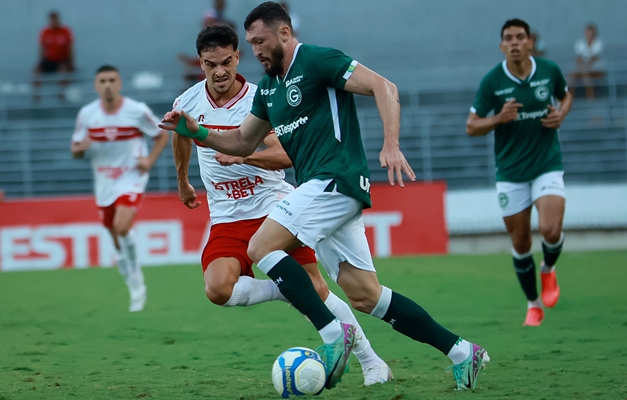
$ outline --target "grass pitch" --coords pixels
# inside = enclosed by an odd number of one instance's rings
[[[127,313],[127,295],[120,276],[112,269],[67,270],[46,272],[0,273],[0,400],[29,399],[231,399],[248,400],[279,399],[269,377],[273,360],[283,350],[292,346],[318,347],[320,340],[312,326],[292,308],[277,302],[246,308],[226,309],[211,305],[205,298],[200,268],[196,266],[145,268],[149,297],[147,307],[142,313]],[[526,306],[507,255],[400,258],[377,260],[381,282],[418,301],[441,323],[470,341],[477,341],[489,351],[492,361],[481,375],[476,393],[453,392],[454,378],[443,370],[450,364],[448,358],[428,346],[416,343],[394,332],[387,324],[365,315],[357,315],[375,349],[393,369],[396,381],[374,387],[364,388],[359,363],[353,358],[350,371],[335,390],[322,392],[321,399],[443,399],[455,398],[568,399],[627,399],[627,365],[627,252],[563,253],[557,270],[563,295],[555,309],[548,310],[541,328],[522,327]]]

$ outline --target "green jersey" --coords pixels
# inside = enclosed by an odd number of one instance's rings
[[[337,50],[310,45],[298,44],[295,50],[291,65],[283,78],[266,76],[260,82],[254,98],[251,114],[270,122],[284,149],[292,161],[299,185],[313,179],[333,179],[337,191],[362,202],[365,208],[371,207],[369,173],[363,147],[353,94],[343,88],[357,65],[356,61]]]
[[[550,113],[547,106],[553,104],[555,98],[563,99],[566,93],[567,85],[561,70],[554,62],[540,58],[531,57],[532,69],[528,78],[522,82],[508,70],[506,60],[498,65],[483,78],[471,111],[483,119],[491,111],[498,114],[506,102],[514,98],[517,103],[523,104],[515,121],[497,126],[495,132],[496,181],[528,182],[545,173],[563,169],[559,140],[557,130],[544,127],[540,121]]]

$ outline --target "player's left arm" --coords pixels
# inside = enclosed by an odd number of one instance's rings
[[[344,90],[357,94],[375,97],[376,104],[383,122],[384,138],[383,148],[380,154],[381,168],[388,168],[388,176],[390,184],[394,186],[395,176],[401,187],[404,187],[402,175],[403,171],[411,181],[415,181],[415,174],[400,149],[399,139],[400,127],[400,103],[398,90],[395,84],[380,75],[358,63],[345,84]]]
[[[547,106],[549,112],[547,116],[541,120],[543,126],[547,128],[558,129],[570,111],[572,106],[573,98],[572,94],[568,90],[566,81],[561,71],[557,65],[555,65],[554,70],[555,88],[553,96],[559,100],[560,104],[559,109],[551,105]]]
[[[167,145],[169,140],[169,136],[166,130],[162,130],[153,138],[154,142],[153,148],[150,153],[147,157],[142,157],[138,158],[137,166],[136,167],[140,172],[145,173],[149,171],[155,163]]]
[[[216,153],[215,158],[221,165],[226,166],[237,164],[245,164],[268,170],[280,170],[292,167],[292,162],[283,148],[275,134],[270,134],[264,139],[264,143],[267,147],[267,149],[261,151],[257,151],[246,157],[231,156],[221,153]]]

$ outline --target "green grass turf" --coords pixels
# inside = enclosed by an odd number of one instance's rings
[[[114,269],[69,270],[44,272],[0,273],[0,400],[17,399],[277,399],[271,382],[270,372],[274,357],[290,346],[317,347],[321,341],[312,326],[294,310],[278,302],[248,308],[226,309],[211,305],[205,298],[199,266],[145,268],[150,300],[143,313],[127,313],[127,294],[120,277]],[[468,398],[555,399],[626,399],[627,340],[627,252],[565,253],[560,260],[558,273],[563,294],[556,308],[548,311],[541,328],[521,328],[526,306],[507,255],[426,257],[377,260],[381,282],[421,303],[439,322],[459,334],[488,348],[492,361],[481,375],[476,393],[453,392],[454,378],[443,370],[450,364],[448,358],[426,345],[418,344],[394,332],[387,324],[365,315],[358,316],[374,347],[393,369],[396,380],[386,385],[364,388],[359,366],[353,357],[352,369],[336,389],[321,394],[320,399],[415,399]]]

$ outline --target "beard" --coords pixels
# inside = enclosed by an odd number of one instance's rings
[[[265,72],[268,75],[273,78],[280,74],[282,71],[285,54],[282,47],[279,45],[274,49],[273,49],[269,60],[271,65],[267,67],[264,66]]]

